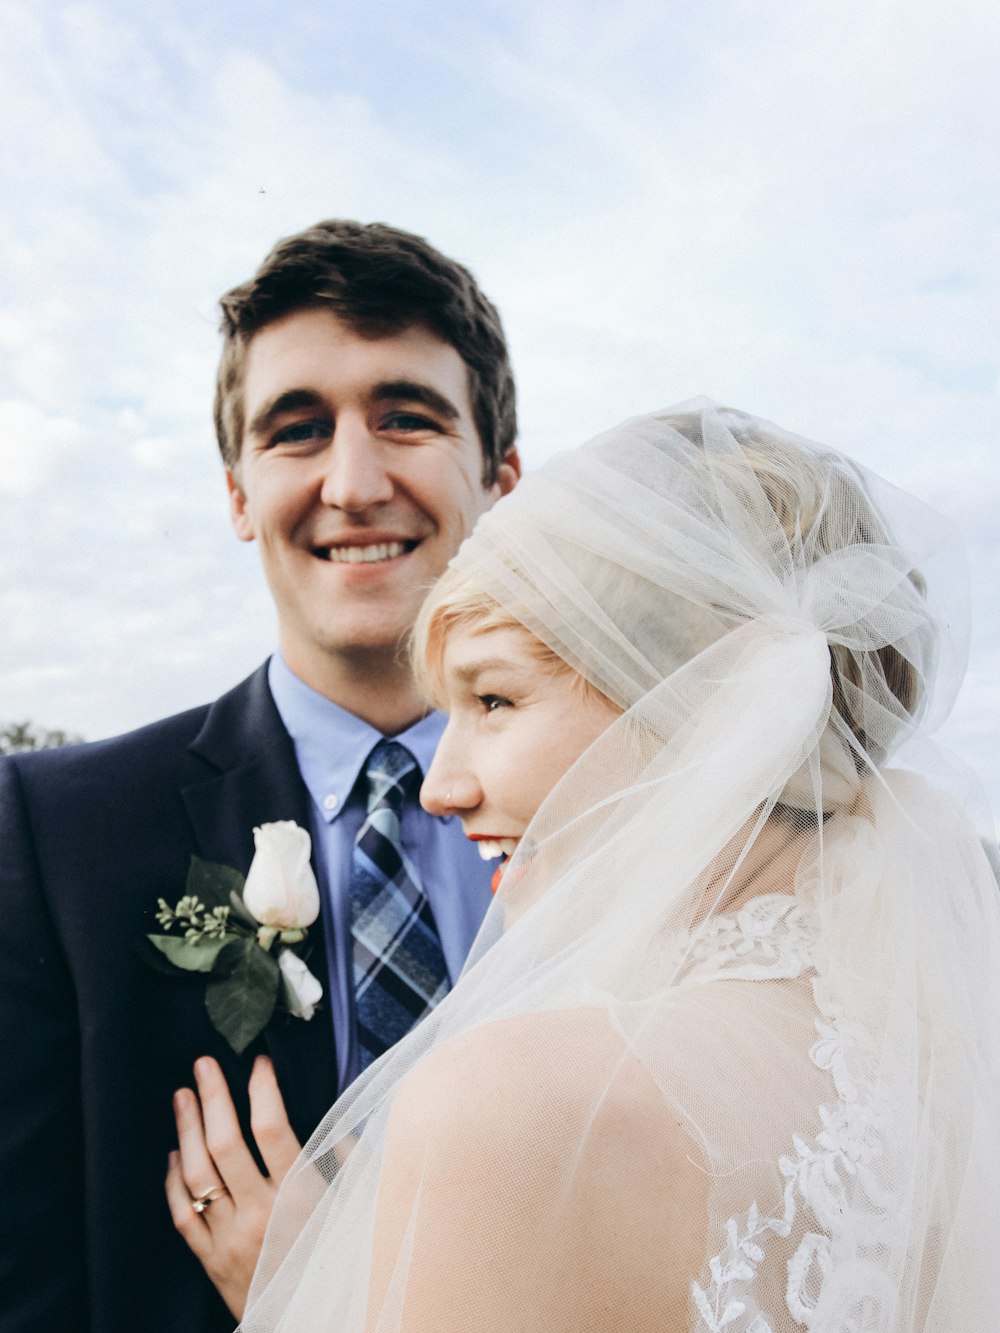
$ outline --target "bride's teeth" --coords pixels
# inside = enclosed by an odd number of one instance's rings
[[[477,845],[481,859],[487,861],[502,857],[510,857],[516,848],[518,839],[483,839],[478,841]]]
[[[373,544],[366,546],[354,546],[332,547],[328,548],[328,559],[335,563],[370,563],[395,558],[405,553],[406,547],[403,542],[395,542]]]

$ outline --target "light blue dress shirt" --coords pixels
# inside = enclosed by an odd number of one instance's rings
[[[329,972],[325,989],[332,1015],[340,1087],[343,1091],[360,1070],[355,1024],[348,891],[354,842],[366,814],[365,783],[358,781],[369,753],[382,737],[379,731],[305,685],[276,652],[269,663],[269,685],[280,716],[294,744],[299,770],[311,797],[311,830],[324,910]],[[457,979],[490,901],[490,883],[495,865],[481,861],[475,844],[464,837],[458,818],[430,816],[414,801],[403,808],[401,832],[405,850],[417,868],[436,920],[451,984]],[[432,713],[392,739],[406,746],[426,774],[446,723],[443,713]]]

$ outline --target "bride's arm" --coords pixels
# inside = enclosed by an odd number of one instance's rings
[[[703,1264],[707,1178],[697,1151],[675,1111],[670,1108],[640,1063],[630,1055],[603,1015],[579,1011],[507,1020],[450,1042],[416,1065],[402,1085],[389,1124],[378,1198],[367,1326],[428,1333],[445,1328],[475,1328],[478,1333],[506,1333],[511,1327],[544,1327],[548,1333],[627,1327],[635,1333],[683,1324],[691,1283]]]

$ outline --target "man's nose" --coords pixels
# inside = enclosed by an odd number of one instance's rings
[[[383,454],[384,444],[374,435],[363,420],[347,417],[338,419],[327,455],[327,460],[321,493],[322,503],[347,512],[359,512],[392,499],[394,487]]]

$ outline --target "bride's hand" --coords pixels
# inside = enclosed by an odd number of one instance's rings
[[[258,1055],[249,1082],[252,1132],[268,1174],[262,1174],[243,1138],[226,1081],[217,1062],[207,1056],[197,1061],[194,1068],[197,1090],[180,1089],[173,1098],[180,1150],[170,1154],[166,1183],[167,1198],[174,1225],[201,1263],[236,1319],[241,1318],[277,1189],[299,1152],[300,1145],[289,1123],[270,1059]]]

